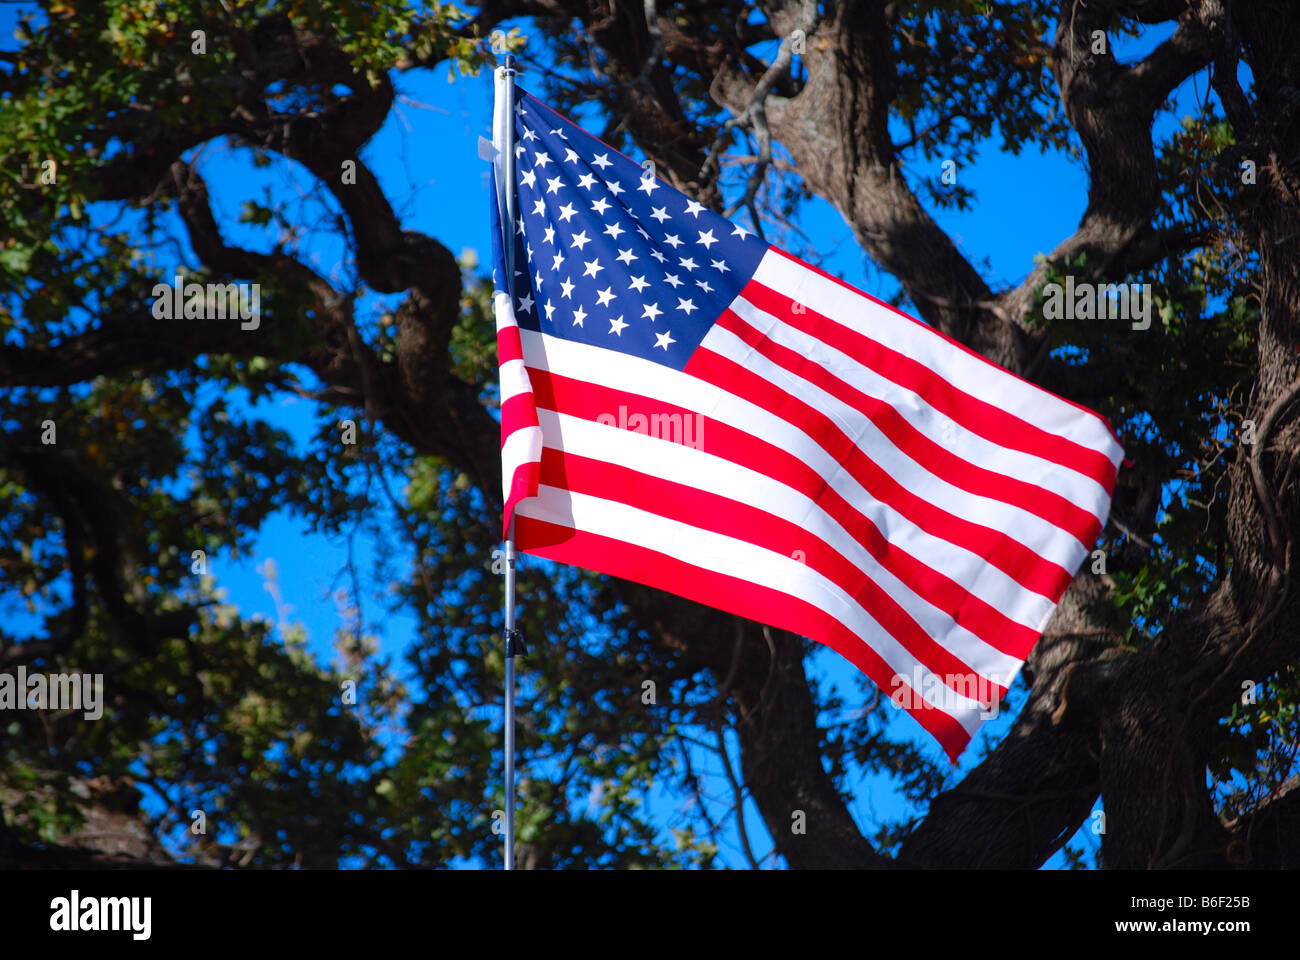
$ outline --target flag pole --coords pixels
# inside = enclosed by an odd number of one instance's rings
[[[519,653],[515,623],[515,573],[514,518],[510,518],[504,545],[505,565],[504,636],[505,644],[505,831],[504,870],[514,870],[514,816],[515,792],[514,773],[515,705],[515,656]],[[505,178],[505,195],[506,217],[503,226],[504,255],[506,266],[505,288],[507,295],[513,297],[515,246],[513,241],[516,201],[514,135],[514,91],[515,61],[512,55],[506,54],[503,75],[507,115],[504,124],[505,135],[503,163]]]
[[[514,525],[512,517],[505,545],[505,747],[505,870],[514,869],[514,762],[515,692],[514,659],[518,652],[516,640],[514,594],[515,580]]]

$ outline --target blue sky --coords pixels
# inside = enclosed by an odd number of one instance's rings
[[[478,157],[477,137],[490,134],[491,74],[448,82],[445,68],[394,76],[400,95],[386,124],[362,152],[407,228],[426,232],[455,252],[477,250],[481,265],[490,261],[487,167]],[[970,211],[936,210],[932,213],[974,263],[989,263],[987,278],[995,288],[1015,283],[1031,269],[1036,254],[1049,252],[1075,228],[1086,204],[1087,173],[1080,160],[1029,149],[1014,157],[990,143],[974,163],[958,169],[959,182],[975,192]],[[301,621],[309,633],[311,649],[324,659],[331,657],[330,640],[341,623],[333,591],[348,584],[341,573],[347,562],[348,542],[309,532],[296,518],[278,515],[267,521],[248,556],[215,556],[211,567],[217,583],[245,615]],[[254,168],[247,153],[218,141],[202,148],[200,163],[228,241],[266,250],[275,241],[274,230],[235,223],[244,201],[289,201],[289,219],[310,223],[333,206],[302,167],[277,157],[269,168]],[[898,285],[867,262],[837,211],[816,198],[805,205],[799,222],[827,269],[871,294],[887,299]],[[403,675],[411,675],[400,655],[412,640],[414,617],[386,613],[386,586],[369,575],[376,557],[393,549],[362,534],[352,544],[365,589],[366,626]],[[854,816],[868,834],[882,821],[920,813],[903,800],[886,778],[851,778]],[[852,709],[866,701],[858,673],[835,653],[823,649],[814,656],[809,669],[823,687],[836,687]],[[250,407],[259,415],[291,431],[299,443],[307,443],[316,423],[314,404],[298,398],[280,398]],[[314,267],[326,275],[340,268],[343,245],[323,231],[305,238],[303,250]],[[1175,115],[1161,118],[1156,133],[1166,136],[1205,94],[1203,78],[1179,90]],[[989,724],[964,755],[958,773],[976,765],[985,745],[1003,736],[1013,717],[1006,714]],[[1171,31],[1163,27],[1120,45],[1121,60],[1142,57]],[[895,724],[935,760],[947,764],[940,749],[913,721],[900,715]],[[745,812],[753,847],[761,858],[773,846],[752,803]],[[652,810],[666,824],[674,818],[677,799],[658,789],[651,796]],[[725,865],[744,866],[734,828],[720,856]],[[0,35],[7,47],[16,8],[0,6]],[[528,79],[529,50],[523,51],[521,84],[540,94],[540,85]],[[272,568],[283,606],[279,608],[266,586]],[[1085,825],[1080,841],[1094,850],[1098,842]],[[934,173],[941,160],[917,167],[917,173]],[[159,272],[169,279],[173,265],[159,262]],[[520,597],[521,616],[527,616],[527,597]],[[714,763],[711,778],[722,777]],[[1061,866],[1059,855],[1047,866]]]

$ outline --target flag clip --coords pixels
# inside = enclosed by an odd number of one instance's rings
[[[521,631],[515,628],[511,628],[505,632],[505,639],[506,643],[505,654],[507,659],[511,659],[519,656],[527,656],[527,651]]]

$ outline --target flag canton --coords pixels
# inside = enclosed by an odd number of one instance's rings
[[[515,246],[515,276],[511,291],[517,323],[523,328],[618,351],[682,370],[707,332],[751,277],[769,246],[749,231],[699,204],[519,89],[514,110],[517,205],[512,230]]]

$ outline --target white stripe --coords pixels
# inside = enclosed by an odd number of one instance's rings
[[[1087,549],[1066,531],[1021,507],[965,491],[929,471],[901,450],[872,421],[841,400],[763,356],[731,332],[715,324],[700,345],[727,357],[786,393],[796,397],[831,419],[860,453],[910,493],[960,519],[980,525],[994,535],[1000,532],[1045,560],[1071,571],[1082,561]],[[759,313],[743,301],[735,301],[732,310]],[[934,531],[936,536],[945,536],[942,531]]]
[[[827,317],[925,365],[968,394],[1014,414],[1021,419],[1051,433],[1101,453],[1117,465],[1124,454],[1100,418],[1018,378],[1002,368],[958,348],[921,323],[907,319],[858,292],[841,285],[769,249],[751,278]]]
[[[517,319],[508,294],[503,290],[495,290],[493,301],[497,332],[505,328],[517,326]]]
[[[990,680],[1005,684],[1020,668],[1021,660],[1002,652],[954,621],[953,616],[922,598],[880,564],[842,526],[811,499],[784,484],[724,458],[673,441],[540,408],[539,418],[547,447],[594,460],[610,462],[661,479],[719,495],[756,508],[803,528],[811,538],[818,538],[860,570],[908,613],[920,629],[977,673]],[[671,513],[671,503],[662,506]]]
[[[1108,503],[1109,495],[1104,487],[1093,478],[1045,458],[1007,447],[966,429],[946,430],[953,420],[933,407],[921,395],[879,374],[875,370],[829,344],[794,327],[739,297],[730,308],[774,342],[814,361],[836,377],[865,394],[888,403],[912,426],[933,441],[969,463],[1013,479],[1023,479],[1095,513],[1090,505]],[[708,347],[712,331],[702,343]]]
[[[516,430],[505,439],[502,446],[502,468],[503,500],[508,501],[515,473],[522,466],[540,461],[543,442],[543,433],[540,428],[531,426]]]
[[[507,223],[505,197],[506,188],[513,190],[515,185],[506,183],[506,153],[513,149],[514,133],[514,119],[513,106],[509,100],[503,65],[494,71],[493,142],[495,153],[493,164],[500,216],[506,237],[513,239],[514,224]],[[503,273],[508,269],[509,257],[505,250],[503,241]],[[502,276],[502,287],[509,290],[511,278]]]
[[[777,416],[706,381],[630,355],[521,329],[525,359],[533,366],[566,376],[660,400],[721,421],[791,453],[807,465],[877,528],[885,539],[1018,622],[1035,629],[1050,616],[1055,604],[1046,597],[1028,590],[979,555],[926,533],[891,508],[871,497],[831,456],[804,433]]]
[[[530,394],[532,390],[524,359],[515,359],[500,365],[499,371],[500,393],[500,400],[501,404],[514,397],[523,394]]]
[[[812,568],[792,558],[731,538],[672,520],[618,502],[563,490],[542,484],[538,496],[520,505],[517,514],[635,544],[700,568],[716,571],[805,601],[832,616],[863,641],[868,643],[895,673],[909,679],[918,667],[925,678],[931,671],[904,648],[845,592]],[[933,682],[923,682],[916,694],[936,708],[948,713],[973,735],[983,717],[983,705],[951,690],[934,699],[926,695]]]

